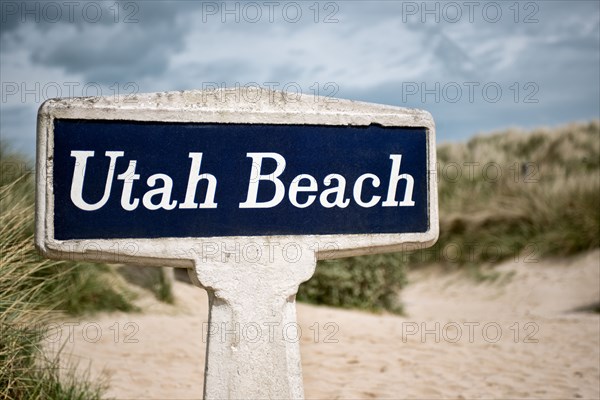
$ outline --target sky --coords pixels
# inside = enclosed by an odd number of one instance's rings
[[[207,1],[0,1],[0,75],[1,86],[0,137],[14,149],[33,156],[35,149],[35,129],[37,108],[46,98],[122,94],[222,87],[262,86],[282,90],[423,109],[431,112],[436,122],[438,142],[463,141],[476,134],[512,127],[530,128],[600,118],[600,1],[588,1],[268,1],[219,2]]]

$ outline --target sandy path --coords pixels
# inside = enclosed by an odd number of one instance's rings
[[[545,261],[541,263],[508,262],[496,268],[510,278],[506,283],[477,284],[460,274],[441,274],[433,269],[410,274],[411,283],[403,293],[407,316],[381,315],[300,304],[297,309],[302,332],[301,345],[306,397],[310,399],[349,398],[431,399],[446,398],[531,398],[558,399],[575,398],[600,399],[600,314],[573,311],[579,307],[600,303],[600,251],[594,251],[567,261]],[[91,360],[92,375],[97,376],[103,368],[110,377],[111,386],[107,394],[120,399],[200,399],[202,394],[202,374],[204,361],[203,324],[208,316],[205,292],[178,281],[175,290],[180,303],[174,307],[147,301],[144,314],[105,314],[89,320],[75,321],[68,350],[78,355],[84,366]]]

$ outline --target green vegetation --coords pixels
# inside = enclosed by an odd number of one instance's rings
[[[59,365],[60,359],[58,355],[52,358],[45,356],[39,345],[44,338],[43,329],[35,329],[33,319],[40,316],[30,309],[22,308],[18,310],[13,309],[13,313],[20,313],[18,324],[16,320],[0,322],[0,398],[12,400],[28,399],[39,400],[57,399],[64,400],[90,400],[101,399],[102,394],[106,387],[103,382],[91,382],[86,374],[76,374],[74,365],[65,370],[64,365]],[[35,326],[40,327],[40,319]]]
[[[545,256],[565,256],[600,246],[600,123],[596,121],[586,124],[574,124],[554,130],[539,129],[528,134],[514,131],[476,137],[465,144],[449,144],[438,147],[439,169],[440,239],[434,250],[414,253],[409,260],[414,263],[440,261],[446,265],[469,266],[496,262],[513,257],[534,261]],[[457,179],[457,166],[462,167],[462,175]],[[474,163],[470,174],[465,164]]]
[[[42,351],[43,325],[56,311],[73,315],[102,310],[132,311],[136,309],[132,302],[133,296],[110,266],[47,260],[38,255],[33,247],[34,191],[34,181],[26,162],[18,156],[8,153],[2,148],[0,152],[0,319],[0,399],[99,399],[102,387],[91,383],[71,370],[65,373],[58,364],[58,356],[49,359]]]
[[[2,179],[0,183],[0,243],[2,250],[2,267],[0,271],[0,311],[4,312],[6,308],[3,304],[14,304],[18,301],[36,305],[37,309],[52,310],[60,310],[73,315],[103,310],[133,311],[135,307],[131,301],[133,296],[120,281],[118,276],[110,266],[97,264],[47,260],[37,254],[33,244],[34,220],[34,180],[32,174],[26,173],[23,161],[14,156],[5,156],[3,151],[0,155],[0,164],[2,168]],[[23,173],[19,173],[19,168],[23,169]]]
[[[600,123],[595,121],[583,124],[574,124],[553,130],[539,129],[529,133],[512,130],[495,134],[478,136],[465,143],[445,144],[438,147],[438,171],[440,218],[440,238],[433,248],[381,256],[368,256],[320,262],[313,278],[301,286],[298,296],[300,300],[331,305],[379,310],[398,311],[397,294],[405,282],[405,269],[436,263],[448,269],[465,269],[477,280],[496,279],[500,275],[486,267],[507,259],[535,262],[544,256],[564,256],[598,247],[600,234]]]
[[[402,308],[397,295],[406,283],[405,265],[399,261],[398,254],[382,254],[319,262],[313,278],[301,285],[297,296],[298,300],[312,303],[351,308],[357,308],[375,311],[384,309],[392,312],[401,313]]]

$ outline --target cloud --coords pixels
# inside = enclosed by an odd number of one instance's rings
[[[109,82],[126,79],[132,80],[150,76],[161,75],[167,68],[170,54],[181,48],[181,43],[174,42],[169,35],[173,31],[166,25],[162,24],[155,27],[150,35],[138,25],[119,25],[117,29],[109,29],[103,26],[95,26],[78,33],[74,27],[66,26],[59,31],[54,31],[46,35],[46,41],[34,45],[31,60],[35,64],[63,68],[68,74],[82,74],[88,81]]]
[[[10,2],[16,4],[17,10],[6,17],[7,23],[3,30],[2,41],[3,49],[10,51],[27,46],[31,51],[31,63],[52,68],[56,67],[61,68],[68,74],[80,74],[88,81],[107,83],[126,80],[135,81],[148,77],[157,77],[166,71],[171,56],[182,49],[183,38],[191,27],[190,21],[182,21],[188,12],[200,6],[191,2],[177,2],[178,7],[174,7],[165,2],[116,2],[112,1],[72,2],[71,11],[65,5],[70,3],[52,2],[62,9],[62,17],[51,23],[43,11],[46,3],[36,1]],[[40,22],[36,23],[36,16],[27,14],[26,10],[36,10],[41,14]],[[101,16],[97,21],[95,15]]]
[[[600,2],[583,1],[520,2],[517,16],[513,2],[496,2],[503,9],[499,22],[491,22],[482,12],[486,2],[480,2],[471,19],[463,5],[462,17],[454,23],[446,2],[426,3],[429,9],[438,4],[440,16],[422,13],[423,2],[359,1],[337,2],[277,2],[272,10],[257,1],[262,15],[255,21],[251,3],[237,2],[145,1],[109,1],[79,2],[72,21],[64,16],[54,23],[42,13],[39,21],[21,12],[28,7],[49,7],[47,1],[2,2],[18,6],[18,11],[3,8],[0,42],[0,64],[3,84],[18,84],[19,90],[2,103],[2,128],[17,132],[20,123],[33,148],[30,132],[35,114],[34,110],[46,95],[54,95],[53,83],[62,88],[64,97],[71,82],[78,83],[74,95],[85,95],[86,84],[101,84],[103,94],[113,95],[115,82],[121,94],[130,81],[141,92],[200,88],[204,85],[269,84],[281,89],[287,84],[296,84],[302,91],[396,105],[424,108],[434,113],[442,138],[462,139],[477,131],[513,125],[553,124],[575,119],[598,117],[600,90]],[[494,102],[488,101],[481,92],[485,84],[498,84],[502,90],[501,100]],[[90,2],[99,5],[103,13],[97,21],[91,23],[93,8],[85,15],[82,8]],[[468,100],[468,83],[477,83],[474,102]],[[461,100],[453,101],[453,84],[463,89]],[[301,17],[293,22],[295,10],[293,3],[300,7]],[[406,90],[414,84],[419,90],[408,96]],[[526,96],[538,99],[538,103],[523,103]],[[435,91],[423,96],[423,89]]]
[[[79,30],[91,25],[110,26],[115,26],[119,24],[145,24],[148,28],[160,23],[172,24],[179,16],[201,7],[202,2],[197,2],[181,0],[167,1],[98,0],[90,1],[72,1],[68,2],[31,0],[14,0],[12,1],[3,1],[0,7],[2,14],[0,28],[0,34],[8,33],[17,29],[23,25],[30,25],[46,31],[65,25],[76,26]]]

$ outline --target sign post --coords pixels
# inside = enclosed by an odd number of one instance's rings
[[[294,299],[299,285],[313,275],[317,260],[430,246],[438,239],[438,218],[434,122],[425,111],[251,88],[214,90],[147,94],[125,97],[54,99],[42,104],[38,116],[36,246],[45,256],[53,258],[180,267],[188,269],[192,282],[208,291],[210,308],[204,394],[206,399],[247,398],[304,398]]]

